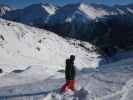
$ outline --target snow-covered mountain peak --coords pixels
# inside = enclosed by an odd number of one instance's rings
[[[51,4],[45,3],[46,4],[42,4],[42,6],[50,15],[55,14],[55,13],[58,8],[58,7],[55,6]]]
[[[57,7],[51,4],[46,3],[48,4],[44,3],[40,3],[38,4],[34,4],[25,8],[25,10],[29,10],[35,12],[39,12],[44,11],[48,14],[50,14],[48,15],[54,14],[57,9]]]
[[[79,7],[79,10],[85,14],[90,18],[92,19],[96,19],[98,17],[105,16],[103,15],[108,15],[109,14],[105,9],[99,8],[95,8],[93,5],[89,4],[81,3]]]
[[[125,14],[125,11],[121,10],[123,9],[117,8],[116,10],[121,14]]]
[[[7,5],[1,4],[0,5],[0,16],[4,16],[2,15],[6,14],[6,12],[13,10]]]
[[[132,9],[128,7],[127,6],[127,11],[132,14],[133,14],[133,9]]]

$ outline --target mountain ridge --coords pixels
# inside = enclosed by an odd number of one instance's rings
[[[110,48],[116,49],[112,51],[116,51],[119,49],[126,49],[131,47],[133,43],[132,38],[133,37],[131,34],[133,30],[131,27],[133,24],[133,4],[120,6],[118,5],[113,6],[109,6],[98,4],[87,4],[83,3],[71,4],[66,5],[62,7],[56,7],[53,5],[47,4],[35,4],[27,7],[23,9],[19,10],[12,11],[3,16],[3,18],[23,23],[29,25],[41,28],[46,29],[60,35],[61,36],[65,37],[69,37],[89,42],[95,45],[99,48],[102,49]],[[51,9],[50,5],[51,6],[53,7]],[[55,8],[54,10],[52,9]],[[51,13],[52,10],[52,15]],[[125,35],[128,34],[130,35]],[[102,50],[105,51],[107,50]]]
[[[8,12],[14,9],[8,5],[4,4],[0,4],[0,17],[4,15]]]

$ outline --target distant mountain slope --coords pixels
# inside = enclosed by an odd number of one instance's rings
[[[7,5],[1,4],[0,5],[0,17],[4,15],[8,12],[12,10],[12,8]]]
[[[97,17],[101,17],[105,15],[111,15],[115,14],[115,10],[111,9],[111,7],[106,6],[102,5],[86,4],[83,3],[79,4],[72,4],[61,7],[61,9],[58,9],[55,15],[52,16],[56,19],[51,19],[53,20],[53,22],[54,23],[58,23],[56,24],[60,23],[64,23],[68,21],[68,19],[71,19],[71,21],[78,18],[78,17],[82,17],[81,18],[83,22],[86,17],[88,21],[89,20],[93,20],[97,18]],[[55,21],[56,21],[58,22],[54,22]],[[112,10],[109,10],[110,9]],[[59,20],[56,20],[57,19]]]
[[[54,5],[46,3],[41,3],[39,4],[34,4],[27,7],[23,9],[21,9],[15,10],[6,14],[5,17],[6,18],[10,20],[21,22],[29,25],[33,25],[35,26],[39,25],[44,24],[48,16],[49,16],[55,13],[55,11],[59,8],[54,6]]]
[[[67,36],[90,42],[95,45],[99,48],[103,49],[103,51],[107,51],[105,49],[107,48],[112,49],[108,51],[119,51],[120,49],[123,50],[127,49],[132,48],[133,43],[132,39],[133,37],[132,33],[133,33],[132,25],[133,27],[133,15],[132,10],[133,12],[133,6],[132,4],[123,6],[116,5],[116,6],[109,7],[109,6],[94,4],[89,4],[80,3],[82,4],[72,5],[67,5],[58,10],[56,14],[52,16],[48,24],[50,24],[50,26],[48,25],[45,27],[49,30],[54,31],[54,32],[63,36]],[[48,28],[46,27],[49,26]]]
[[[132,5],[119,6],[112,6],[112,7],[104,5],[96,4],[87,4],[83,3],[73,4],[69,4],[62,7],[58,7],[51,4],[45,3],[41,3],[39,4],[34,4],[27,7],[23,9],[15,10],[6,14],[4,17],[5,18],[11,20],[13,20],[21,22],[26,24],[35,25],[39,24],[42,25],[48,24],[49,25],[50,23],[57,24],[65,23],[70,22],[75,19],[78,19],[80,16],[83,22],[87,17],[87,21],[90,20],[97,20],[95,19],[100,18],[106,15],[122,15],[133,14],[133,9]],[[38,21],[38,23],[35,22]],[[39,26],[42,27],[44,26]],[[17,15],[17,19],[16,17]]]

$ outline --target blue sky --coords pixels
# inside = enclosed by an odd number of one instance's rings
[[[133,0],[0,0],[0,3],[8,4],[12,6],[13,7],[18,8],[22,8],[31,4],[35,3],[39,3],[45,1],[50,2],[48,3],[52,3],[58,5],[64,5],[70,3],[75,3],[83,1],[85,2],[92,3],[97,3],[109,5],[121,4],[121,5],[133,3]]]

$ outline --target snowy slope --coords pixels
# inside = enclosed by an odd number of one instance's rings
[[[39,61],[37,62],[46,64],[55,65],[59,65],[64,63],[65,58],[69,57],[70,54],[74,54],[77,56],[77,60],[76,62],[78,66],[82,66],[84,67],[90,65],[90,67],[93,67],[90,63],[90,61],[94,59],[99,55],[94,52],[90,52],[85,49],[84,48],[79,46],[81,44],[85,45],[87,47],[91,50],[93,46],[86,42],[82,42],[74,40],[66,39],[63,38],[53,33],[48,31],[30,27],[25,25],[11,22],[6,21],[1,19],[0,22],[0,29],[1,27],[0,34],[3,36],[4,40],[1,40],[0,45],[1,43],[1,49],[0,47],[1,52],[4,52],[1,55],[1,63],[8,64],[6,63],[13,64],[27,63],[23,60],[18,60],[21,59],[23,57],[27,58],[26,61],[29,57],[29,59]],[[17,56],[17,58],[19,54],[19,57],[17,61],[15,60],[17,59],[12,59],[13,56]],[[2,61],[2,59],[11,59],[6,62]],[[89,58],[92,57],[92,59]]]
[[[133,81],[131,78],[131,80],[127,82],[127,84],[120,90],[122,91],[119,91],[113,94],[100,98],[98,99],[101,100],[132,100],[133,96],[132,94],[133,92]]]
[[[42,80],[55,73],[56,71],[61,70],[65,68],[65,60],[72,54],[76,55],[76,59],[75,63],[77,68],[79,69],[91,67],[95,67],[97,66],[99,61],[97,53],[93,51],[93,46],[86,42],[79,41],[77,40],[65,39],[51,32],[44,30],[39,29],[21,24],[7,21],[2,19],[0,19],[0,38],[1,36],[0,43],[0,68],[2,68],[4,72],[2,75],[7,75],[2,77],[7,77],[2,79],[0,87],[2,86],[20,84],[31,83],[34,81]],[[79,45],[83,44],[86,48],[82,47]],[[17,72],[22,74],[23,75],[19,74],[16,75]],[[91,50],[90,51],[86,49],[87,48]],[[19,72],[17,71],[15,70],[19,70]]]
[[[77,98],[77,100],[132,100],[132,86],[133,82],[132,80],[133,72],[132,74],[133,70],[132,64],[133,60],[132,58],[119,61],[118,62],[101,66],[99,68],[91,70],[89,69],[84,70],[86,71],[81,70],[77,75],[76,82],[77,82],[76,87],[77,91],[73,94],[61,94],[57,92],[56,93],[56,89],[60,88],[61,86],[64,82],[64,74],[62,73],[57,72],[52,75],[46,79],[35,82],[30,83],[26,84],[19,84],[12,86],[11,84],[7,86],[9,87],[3,85],[0,89],[0,97],[3,96],[13,96],[12,99],[16,99],[21,98],[21,100],[34,100],[35,98],[39,98],[36,100],[64,100],[63,98],[67,98],[65,100],[73,100],[73,98]],[[27,69],[26,71],[17,74],[13,73],[10,73],[1,77],[2,81],[13,79],[22,78],[23,74],[23,73],[27,73]],[[126,62],[127,64],[123,63]],[[10,97],[9,99],[6,100],[10,100]],[[21,96],[24,95],[26,96]]]

